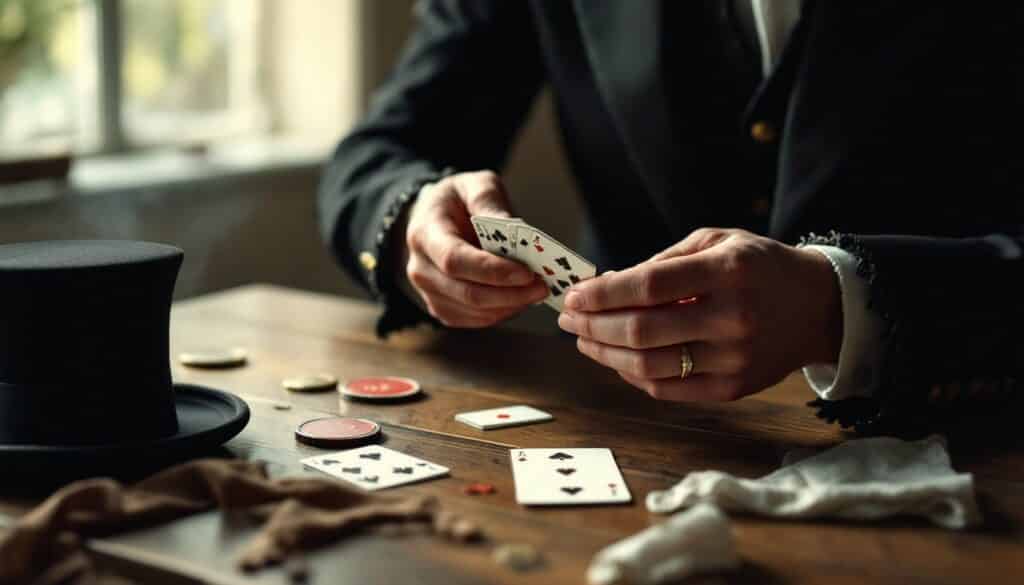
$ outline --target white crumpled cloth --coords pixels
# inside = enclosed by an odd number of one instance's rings
[[[665,522],[651,527],[605,548],[593,558],[586,577],[591,585],[611,585],[615,584],[652,585],[680,579],[694,573],[736,568],[739,563],[727,517],[715,506],[708,504],[698,504],[691,509],[673,516]]]
[[[944,439],[938,435],[912,442],[886,437],[849,440],[823,452],[802,458],[806,452],[788,452],[781,469],[759,479],[741,479],[719,471],[692,472],[669,490],[650,492],[646,501],[649,511],[667,513],[702,502],[711,502],[725,509],[774,517],[795,518],[827,517],[866,520],[898,515],[921,516],[944,528],[959,529],[979,523],[981,518],[976,502],[973,475],[965,473],[956,473],[952,468]]]
[[[593,558],[587,577],[591,585],[627,584],[652,585],[683,577],[696,572],[725,569],[739,565],[726,518],[718,508],[752,514],[783,518],[835,518],[869,520],[898,515],[921,516],[944,528],[959,529],[980,523],[981,517],[976,500],[972,475],[953,471],[943,437],[933,436],[913,443],[893,438],[870,438],[847,441],[823,452],[809,455],[805,450],[788,452],[780,469],[759,479],[743,479],[718,471],[692,472],[669,490],[650,492],[646,501],[649,511],[668,514],[687,507],[692,509],[674,515],[665,522],[609,546]]]

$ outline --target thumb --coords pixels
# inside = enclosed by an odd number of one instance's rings
[[[512,217],[511,207],[507,193],[499,176],[490,170],[468,173],[464,173],[454,177],[456,191],[471,215],[480,215],[492,217],[507,218]]]

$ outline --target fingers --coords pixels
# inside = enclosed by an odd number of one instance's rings
[[[541,301],[547,296],[548,290],[538,278],[525,286],[493,286],[449,277],[427,259],[416,256],[411,258],[407,270],[407,276],[414,286],[430,297],[442,297],[448,301],[473,309],[501,309],[506,308],[519,309]]]
[[[531,271],[521,264],[480,249],[468,243],[459,233],[455,226],[443,220],[439,220],[429,227],[420,241],[412,242],[412,248],[420,248],[427,258],[448,278],[467,281],[494,286],[526,286],[535,281],[536,277]]]
[[[740,313],[731,293],[721,293],[692,301],[682,301],[651,308],[618,310],[594,313],[565,311],[559,316],[558,325],[565,331],[606,344],[637,349],[653,348],[674,345],[699,339],[725,339],[739,337],[745,332]]]
[[[645,262],[653,262],[674,257],[689,255],[715,246],[739,230],[733,230],[718,228],[700,228],[690,233],[685,239],[656,254]]]
[[[602,311],[621,308],[644,307],[666,304],[680,299],[702,295],[712,291],[717,283],[717,273],[712,256],[696,254],[640,264],[629,269],[597,277],[575,285],[568,293],[565,302],[566,308],[577,311]]]
[[[450,178],[458,195],[471,215],[484,215],[494,217],[511,217],[509,199],[499,176],[494,172],[485,170],[477,172],[461,173]]]
[[[445,326],[457,328],[480,328],[489,327],[507,319],[517,313],[519,309],[511,308],[485,310],[468,307],[462,304],[440,296],[431,296],[425,299],[429,313],[440,321]]]
[[[710,374],[696,374],[683,379],[677,378],[671,378],[652,380],[639,378],[623,372],[619,372],[620,377],[630,384],[642,390],[655,399],[680,402],[719,402],[736,400],[744,395],[742,386],[736,378],[729,376],[721,376]]]
[[[578,350],[595,361],[615,370],[642,379],[650,380],[677,377],[681,375],[681,363],[682,349],[680,345],[644,350],[637,350],[608,345],[583,338],[578,338],[577,343]],[[728,344],[713,344],[705,342],[693,342],[686,344],[693,363],[691,375],[700,374],[734,375],[742,373],[749,363],[749,357],[742,347],[735,347]]]

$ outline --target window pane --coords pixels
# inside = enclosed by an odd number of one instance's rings
[[[0,157],[17,158],[51,152],[64,152],[83,148],[94,134],[80,123],[88,110],[95,107],[90,98],[88,70],[95,65],[88,5],[74,0],[0,0]]]
[[[137,144],[187,142],[255,134],[266,130],[268,123],[263,101],[257,64],[260,3],[254,0],[124,0],[123,117],[129,140]]]

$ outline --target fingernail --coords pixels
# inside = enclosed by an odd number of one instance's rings
[[[564,303],[565,307],[572,309],[582,309],[583,303],[582,295],[575,291],[571,290],[567,293]]]
[[[568,332],[572,332],[573,317],[571,313],[567,312],[562,312],[559,316],[557,323],[559,327],[563,330]]]

